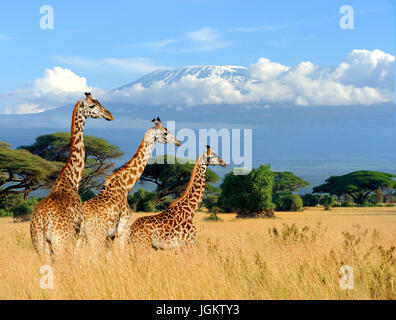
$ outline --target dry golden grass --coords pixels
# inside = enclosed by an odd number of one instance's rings
[[[314,208],[298,213],[277,213],[276,219],[235,219],[234,215],[221,215],[222,222],[204,221],[205,213],[199,213],[195,219],[198,230],[197,242],[194,248],[186,252],[163,251],[135,252],[131,249],[123,253],[114,248],[111,258],[99,257],[95,263],[83,256],[69,263],[55,263],[54,268],[54,290],[44,290],[39,287],[41,263],[33,250],[28,230],[29,223],[12,223],[11,219],[0,219],[0,299],[392,299],[396,298],[395,269],[396,261],[394,248],[396,236],[396,208],[336,208],[330,211]],[[351,265],[354,269],[354,290],[342,290],[339,285],[339,270],[342,265]]]

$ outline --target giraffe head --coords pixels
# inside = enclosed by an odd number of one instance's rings
[[[91,93],[86,92],[85,94],[86,98],[81,100],[80,107],[85,118],[91,117],[92,118],[103,118],[109,121],[113,120],[113,116],[112,115],[107,109],[103,107],[99,101],[93,98],[92,99]]]
[[[155,142],[158,142],[166,144],[171,143],[175,144],[176,146],[180,146],[181,144],[179,140],[172,134],[168,131],[168,129],[164,127],[159,117],[156,118],[158,119],[153,119],[152,122],[154,123],[154,127],[152,128],[151,129],[153,133]]]
[[[202,158],[203,163],[204,163],[209,166],[210,165],[226,167],[227,165],[222,159],[211,150],[210,146],[206,145],[207,149],[206,152],[203,153]]]

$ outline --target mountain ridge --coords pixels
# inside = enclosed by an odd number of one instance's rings
[[[178,81],[184,77],[190,76],[198,79],[202,79],[212,77],[221,77],[235,83],[239,83],[250,79],[248,72],[248,68],[234,65],[203,65],[199,66],[185,66],[174,68],[157,69],[150,73],[134,81],[113,90],[121,90],[132,87],[137,84],[139,84],[146,88],[152,86],[155,82],[162,81],[168,85]]]

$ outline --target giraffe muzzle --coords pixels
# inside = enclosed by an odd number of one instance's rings
[[[107,113],[106,114],[104,118],[106,119],[104,120],[111,121],[114,119],[112,114],[109,112]]]

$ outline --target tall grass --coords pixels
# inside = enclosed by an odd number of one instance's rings
[[[195,219],[198,229],[198,235],[195,247],[188,251],[162,251],[136,252],[131,248],[124,252],[119,250],[116,242],[110,254],[103,254],[93,260],[83,253],[72,261],[54,263],[54,289],[41,290],[39,283],[42,276],[39,271],[44,262],[40,261],[34,252],[30,240],[27,223],[12,223],[10,218],[0,218],[0,299],[392,299],[396,299],[395,269],[396,211],[391,208],[336,208],[329,212],[317,209],[310,209],[300,213],[278,213],[276,219],[237,219],[232,215],[221,215],[222,222],[206,222],[204,213],[199,213]],[[354,290],[341,290],[339,283],[341,265],[351,265],[354,271]]]

